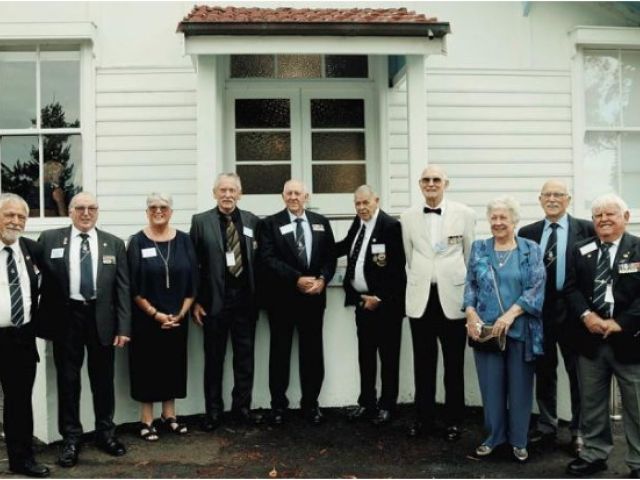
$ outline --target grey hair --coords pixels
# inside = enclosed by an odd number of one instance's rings
[[[223,179],[231,179],[235,181],[238,188],[239,192],[242,192],[242,186],[240,176],[234,172],[228,172],[226,173],[221,173],[217,176],[213,186],[214,192],[218,188]]]
[[[493,211],[499,208],[503,208],[508,210],[510,214],[512,220],[515,226],[519,222],[520,218],[520,206],[516,199],[510,196],[506,195],[502,195],[493,199],[487,204],[486,213],[488,219],[489,219]]]
[[[422,178],[422,174],[428,169],[433,169],[438,171],[441,175],[444,182],[450,181],[446,171],[441,165],[437,164],[429,164],[422,170],[421,174],[421,178]]]
[[[599,196],[593,200],[591,207],[592,214],[594,214],[596,210],[600,210],[604,207],[614,205],[619,208],[621,213],[629,212],[629,208],[626,203],[621,197],[614,193],[608,193]]]
[[[87,191],[82,191],[73,196],[70,202],[69,207],[70,211],[74,207],[77,202],[77,198],[84,195],[84,196],[88,196],[92,198],[95,201],[96,205],[98,204],[97,199],[95,195]]]
[[[29,207],[26,201],[20,196],[16,194],[12,193],[2,193],[0,196],[0,209],[3,209],[6,203],[14,202],[20,204],[25,210],[28,217],[30,208]]]
[[[365,184],[360,186],[354,191],[354,196],[360,194],[367,194],[365,195],[370,196],[377,197],[378,196],[375,190],[369,185]]]
[[[147,207],[151,206],[152,202],[160,201],[166,203],[171,209],[173,205],[172,195],[160,192],[153,192],[148,195],[146,202]]]
[[[303,181],[296,179],[292,178],[288,180],[287,180],[283,186],[283,194],[285,189],[287,185],[293,182],[298,183],[301,185],[302,189],[302,191],[306,194],[310,193],[309,192],[306,185]]]

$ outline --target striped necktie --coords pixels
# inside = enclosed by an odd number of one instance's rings
[[[82,239],[80,249],[80,293],[84,298],[87,301],[91,300],[94,296],[93,266],[88,233],[81,233],[80,236]]]
[[[14,326],[19,327],[24,323],[24,307],[17,264],[13,255],[13,249],[5,245],[4,249],[7,253],[7,271],[9,286],[11,305],[11,321]]]
[[[227,243],[227,252],[233,252],[234,258],[234,265],[228,267],[230,274],[237,278],[240,276],[243,270],[241,249],[239,233],[230,214],[225,216],[227,223],[225,231]]]
[[[612,277],[610,265],[610,255],[609,250],[613,243],[603,242],[600,247],[601,253],[597,263],[594,282],[593,295],[593,305],[597,313],[604,318],[608,318],[611,316],[610,307],[610,303],[605,300],[607,287],[607,286],[612,284]]]
[[[297,223],[295,235],[297,254],[297,256],[301,266],[307,268],[308,266],[306,248],[306,244],[304,232],[302,225],[303,219],[301,218],[296,218],[295,221]]]

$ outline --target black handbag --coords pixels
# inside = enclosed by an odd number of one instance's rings
[[[483,325],[480,328],[479,336],[478,340],[474,340],[470,337],[468,337],[468,342],[469,346],[479,351],[496,353],[505,351],[506,345],[506,334],[504,331],[499,337],[492,334],[493,326],[491,325]],[[489,266],[497,296],[497,298],[501,313],[504,314],[504,310],[494,271],[492,266]]]

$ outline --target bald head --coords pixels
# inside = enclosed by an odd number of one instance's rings
[[[284,184],[282,196],[288,210],[293,214],[300,217],[304,212],[305,204],[309,197],[305,184],[301,180],[291,179]]]
[[[449,184],[448,176],[443,168],[438,165],[430,165],[423,170],[419,181],[420,187],[426,202],[429,206],[434,207],[438,206],[442,201],[444,197],[444,193]]]
[[[556,222],[566,214],[571,198],[566,183],[559,179],[548,179],[543,185],[539,197],[540,204],[544,211],[547,219],[552,222]]]

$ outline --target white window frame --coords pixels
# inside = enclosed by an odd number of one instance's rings
[[[591,218],[591,213],[587,205],[585,205],[589,185],[585,185],[586,178],[583,163],[584,141],[587,132],[640,132],[640,128],[634,127],[590,127],[586,125],[586,113],[584,99],[584,50],[640,50],[640,30],[636,28],[618,27],[598,27],[578,26],[570,32],[573,47],[572,68],[572,77],[573,143],[574,177],[574,208],[577,215],[587,218]],[[640,226],[640,208],[631,208],[631,222]]]
[[[93,43],[96,26],[90,22],[27,22],[5,23],[0,22],[0,45],[8,45],[28,48],[45,43],[49,46],[77,46],[80,54],[80,127],[71,129],[12,129],[0,130],[0,135],[13,136],[35,136],[55,133],[80,135],[82,147],[82,189],[97,194],[95,122],[95,73]],[[71,220],[67,217],[33,217],[28,220],[26,228],[28,234],[36,235],[44,230],[69,225]],[[40,155],[42,155],[42,145],[40,145]],[[40,168],[42,171],[43,165],[41,160]],[[38,87],[36,95],[40,95]]]

